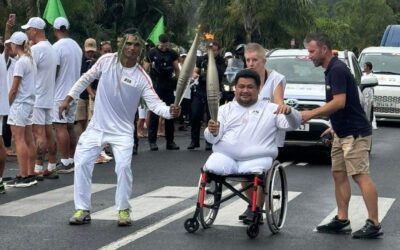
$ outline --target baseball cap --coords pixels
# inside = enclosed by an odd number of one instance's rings
[[[227,52],[224,54],[224,58],[230,57],[234,57],[233,56],[231,52]]]
[[[42,30],[46,27],[46,24],[44,20],[39,17],[33,17],[31,18],[30,18],[27,24],[21,26],[21,28],[25,30],[29,28],[34,28]]]
[[[85,40],[84,44],[84,48],[85,52],[92,51],[97,51],[97,45],[96,40],[92,38],[89,38]]]
[[[186,57],[188,55],[186,53],[182,53],[181,52],[180,57]]]
[[[54,22],[53,27],[58,30],[62,30],[61,29],[63,25],[66,29],[69,29],[69,25],[70,25],[67,19],[63,17],[57,17]]]
[[[10,39],[6,40],[5,43],[13,43],[17,45],[21,45],[26,41],[28,41],[28,37],[27,36],[24,32],[18,31],[16,32],[15,32],[11,35]]]

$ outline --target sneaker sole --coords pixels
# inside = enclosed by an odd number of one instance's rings
[[[81,225],[90,224],[91,222],[91,220],[86,220],[81,222],[77,221],[69,221],[69,225]]]
[[[351,236],[355,239],[372,239],[377,238],[383,235],[385,233],[383,232],[380,232],[366,236],[357,236],[353,235]]]
[[[68,174],[74,172],[74,168],[70,168],[72,169],[62,170],[58,170],[56,171],[60,174]]]
[[[317,230],[318,233],[333,234],[349,234],[353,231],[351,229],[347,229],[345,230],[336,231],[322,230]]]
[[[123,227],[132,226],[132,222],[118,222],[118,226]]]

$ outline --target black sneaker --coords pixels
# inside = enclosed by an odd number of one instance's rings
[[[319,226],[316,228],[318,232],[323,233],[343,234],[347,234],[351,233],[352,230],[350,225],[350,221],[348,220],[339,220],[336,215],[330,222],[324,225]]]
[[[166,149],[169,150],[179,150],[180,148],[181,147],[177,146],[175,142],[170,142],[166,144]]]
[[[152,151],[158,151],[158,145],[155,143],[149,143],[150,149]]]
[[[60,163],[57,163],[56,168],[57,172],[61,174],[65,174],[72,173],[74,170],[74,165],[73,163],[66,165],[65,166],[62,162],[58,162]]]
[[[6,186],[11,187],[16,187],[16,184],[22,181],[23,178],[20,176],[16,176],[15,178],[5,183]]]
[[[239,215],[238,219],[242,221],[252,214],[251,207],[249,206],[247,206],[247,209],[240,215]]]
[[[0,181],[0,194],[4,194],[5,192],[5,186],[3,182],[4,181]]]
[[[384,234],[381,228],[381,224],[375,225],[369,218],[368,220],[367,218],[366,223],[361,229],[357,231],[352,234],[352,237],[357,239],[361,239],[376,238]]]
[[[19,178],[15,180],[15,184],[14,187],[22,188],[29,187],[33,186],[33,185],[37,184],[37,183],[36,179],[28,176],[26,177]]]

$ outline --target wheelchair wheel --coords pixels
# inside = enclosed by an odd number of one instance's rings
[[[249,238],[253,239],[258,236],[259,232],[259,225],[257,224],[250,224],[247,228],[247,232],[246,230],[248,237],[249,235]]]
[[[271,169],[267,172],[266,183],[266,193],[267,195],[265,203],[266,211],[266,216],[269,228],[272,233],[278,233],[283,226],[285,221],[287,210],[288,192],[286,175],[283,167],[279,165],[279,162],[275,161]]]
[[[209,228],[213,223],[217,215],[219,208],[220,204],[214,204],[221,200],[222,192],[222,184],[214,180],[210,180],[209,182],[208,180],[205,187],[204,204],[203,208],[199,208],[199,220],[204,229]]]
[[[199,228],[199,221],[198,223],[197,219],[193,218],[190,218],[186,220],[184,224],[184,228],[185,228],[187,232],[192,233],[196,232]]]

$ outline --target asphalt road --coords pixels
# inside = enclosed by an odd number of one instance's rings
[[[133,211],[134,224],[130,227],[121,228],[116,226],[116,213],[112,208],[114,204],[115,185],[114,162],[96,165],[93,178],[92,213],[93,219],[91,224],[80,226],[69,226],[67,222],[74,210],[72,194],[73,175],[62,175],[59,180],[46,180],[31,188],[9,188],[6,195],[0,195],[0,249],[9,249],[174,249],[303,249],[399,249],[400,241],[400,230],[397,226],[400,219],[399,191],[400,187],[399,155],[400,139],[399,127],[392,124],[380,124],[379,130],[374,130],[373,141],[373,151],[371,155],[371,175],[376,183],[379,194],[380,214],[385,235],[381,239],[371,240],[356,240],[347,235],[332,235],[320,234],[313,231],[318,224],[331,217],[335,209],[333,182],[330,175],[329,163],[324,152],[298,149],[287,151],[281,161],[285,163],[290,195],[295,197],[290,201],[285,225],[280,233],[272,235],[266,225],[262,226],[258,238],[251,240],[246,236],[246,228],[237,223],[237,215],[242,212],[241,205],[231,208],[240,201],[233,200],[220,210],[214,226],[206,230],[201,229],[194,234],[187,233],[183,226],[184,220],[192,216],[195,204],[196,188],[201,167],[209,155],[204,149],[204,141],[201,149],[190,151],[186,150],[189,140],[189,132],[177,132],[176,141],[182,148],[178,151],[166,151],[164,138],[159,139],[159,152],[150,152],[146,140],[140,141],[139,154],[134,157],[132,167],[134,172]],[[357,230],[364,222],[366,212],[358,188],[352,184],[353,195],[350,210],[350,218],[353,230]],[[7,158],[5,177],[16,175],[17,164],[15,158]]]

